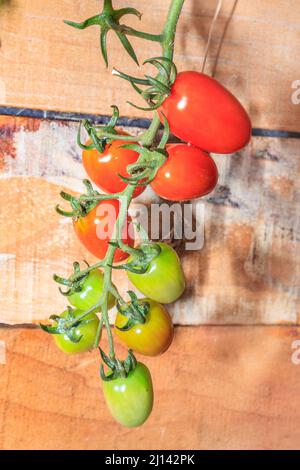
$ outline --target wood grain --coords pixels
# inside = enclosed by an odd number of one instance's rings
[[[126,100],[137,100],[128,84],[118,78],[111,79],[110,70],[106,71],[99,54],[99,37],[97,26],[81,32],[64,25],[63,19],[82,20],[99,12],[99,1],[35,0],[13,0],[0,7],[0,104],[21,107],[109,114],[111,103],[120,105],[121,115],[136,116],[142,114],[126,104]],[[300,107],[292,103],[292,83],[299,78],[298,62],[296,58],[300,55],[299,29],[300,25],[300,8],[296,0],[224,0],[224,6],[215,30],[207,70],[211,72],[235,93],[248,109],[256,127],[299,131]],[[210,24],[217,0],[192,0],[185,3],[176,44],[176,60],[180,70],[192,69],[200,70]],[[143,28],[148,31],[160,32],[166,15],[169,1],[151,0],[131,0],[130,4],[144,12],[142,24],[136,19],[129,19],[129,24],[137,28]],[[122,50],[116,38],[110,34],[110,64],[130,73],[137,73],[136,67]],[[152,46],[138,39],[132,39],[141,61],[149,56],[149,46],[153,57],[160,51],[157,45]],[[115,0],[116,7],[124,6],[123,0]]]
[[[231,157],[215,156],[220,174],[219,184],[213,195],[204,201],[205,221],[205,244],[203,250],[183,253],[182,257],[188,288],[183,298],[169,308],[176,324],[249,324],[298,323],[300,315],[299,291],[300,279],[300,235],[299,198],[300,190],[299,141],[295,139],[254,138],[246,150]],[[0,166],[1,170],[0,187],[1,200],[5,201],[0,214],[1,231],[0,236],[0,264],[2,279],[0,286],[1,307],[0,323],[24,323],[44,319],[64,308],[65,302],[51,278],[53,273],[68,275],[74,260],[95,261],[74,237],[71,221],[60,218],[53,209],[59,201],[59,190],[82,191],[81,179],[85,177],[79,150],[76,144],[77,123],[20,118],[4,117],[0,120]],[[123,273],[115,273],[115,282],[123,293],[130,287]],[[154,198],[150,191],[139,199],[149,204]]]
[[[99,376],[99,361],[97,352],[75,357],[68,357],[57,351],[52,338],[39,331],[0,329],[0,338],[6,341],[6,365],[0,365],[0,449],[149,449],[300,449],[299,408],[300,367],[291,362],[293,341],[300,339],[300,331],[286,327],[181,327],[176,330],[175,342],[167,354],[160,358],[145,361],[152,371],[155,390],[155,407],[149,420],[141,429],[127,430],[114,423],[103,401]]]

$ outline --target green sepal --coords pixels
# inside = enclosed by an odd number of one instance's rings
[[[170,134],[170,127],[167,119],[163,112],[161,113],[163,117],[164,125],[164,129],[162,137],[158,146],[159,151],[160,150],[165,149],[165,147],[168,142]],[[165,156],[167,156],[166,153]]]
[[[107,68],[108,66],[108,62],[107,43],[107,34],[109,30],[108,28],[102,28],[100,35],[100,44],[102,56],[105,62],[106,66]]]
[[[126,7],[128,8],[124,8],[117,10],[115,10],[114,15],[114,16],[116,20],[120,20],[124,15],[128,15],[128,14],[136,16],[140,19],[141,19],[142,15],[137,9],[130,7]]]
[[[137,65],[139,65],[139,63],[137,57],[133,48],[130,42],[126,36],[126,35],[118,31],[116,31],[116,33],[120,41],[124,48]]]
[[[136,359],[131,350],[128,351],[128,355],[126,359],[122,361],[116,358],[111,358],[99,347],[101,358],[105,365],[110,369],[110,373],[106,375],[103,364],[100,365],[100,376],[103,381],[109,381],[114,380],[118,378],[126,378],[130,372],[134,370],[137,364]]]
[[[134,370],[137,365],[137,361],[134,355],[133,356],[132,350],[129,350],[128,353],[128,355],[124,362],[124,367],[127,374],[128,375],[130,371]]]
[[[167,138],[169,134],[169,126],[167,125],[162,138],[161,142],[158,147],[154,149],[150,149],[140,146],[136,144],[125,144],[120,147],[135,151],[144,158],[141,162],[128,165],[126,169],[130,176],[129,177],[125,177],[119,174],[119,176],[125,183],[140,186],[145,186],[151,182],[155,177],[159,168],[164,164],[167,159],[168,155],[164,148]]]
[[[68,25],[77,29],[83,30],[90,26],[97,25],[99,25],[99,22],[101,22],[101,15],[96,15],[92,17],[91,17],[84,21],[79,23],[68,20],[63,20],[64,23]]]
[[[176,78],[178,73],[176,65],[172,60],[166,57],[162,56],[157,56],[159,57],[154,57],[145,61],[144,61],[143,65],[149,63],[155,66],[160,72],[161,74],[161,68],[162,66],[168,75],[168,81],[171,86],[174,82]],[[164,63],[169,65],[170,67],[170,71],[168,74],[168,68],[164,66]],[[160,64],[160,68],[158,65],[156,64]],[[159,63],[162,62],[162,64]]]
[[[74,261],[73,266],[74,273],[68,278],[64,278],[55,274],[53,276],[54,281],[61,285],[62,285],[68,288],[65,292],[59,286],[59,290],[61,294],[67,297],[75,293],[78,293],[82,291],[84,283],[89,276],[90,272],[81,274],[80,264]],[[88,268],[90,266],[85,260],[84,262]]]
[[[145,324],[147,319],[148,314],[150,309],[150,305],[149,303],[137,298],[136,294],[132,291],[128,291],[128,294],[131,300],[128,304],[123,304],[117,303],[117,308],[120,314],[126,317],[128,320],[127,324],[122,328],[115,326],[120,331],[129,331],[134,325],[139,324]]]
[[[113,105],[111,107],[113,110],[112,116],[107,124],[102,126],[96,125],[93,126],[91,122],[87,119],[81,121],[78,129],[77,136],[77,144],[84,150],[90,150],[97,149],[102,154],[106,147],[112,140],[111,137],[106,137],[105,132],[108,134],[119,135],[115,128],[119,117],[119,110],[117,106]],[[92,142],[92,143],[88,145],[81,143],[81,135],[82,125],[85,129]],[[101,136],[100,133],[101,130]]]
[[[67,309],[68,312],[65,318],[57,315],[50,315],[49,319],[56,322],[56,325],[47,325],[39,324],[41,329],[49,334],[60,334],[67,335],[71,342],[78,343],[82,339],[82,335],[78,337],[75,333],[75,329],[80,325],[88,324],[92,321],[84,319],[76,321],[73,309],[69,305]]]
[[[127,324],[123,327],[119,328],[121,327],[116,326],[114,327],[118,330],[122,332],[126,332],[131,330],[137,323],[136,321],[132,319],[128,319],[128,320]]]
[[[152,100],[150,104],[149,102],[149,107],[145,107],[139,106],[130,101],[127,101],[128,104],[136,109],[143,111],[154,111],[161,107],[161,106],[165,99],[165,98],[163,95],[155,104]]]
[[[164,101],[166,97],[170,95],[172,85],[173,85],[177,75],[177,68],[173,61],[165,57],[155,57],[145,61],[144,64],[152,64],[157,70],[159,72],[157,77],[153,77],[149,75],[145,75],[145,78],[139,78],[124,73],[118,70],[114,69],[113,73],[126,80],[129,81],[135,90],[145,99],[148,104],[148,107],[139,106],[129,101],[128,102],[129,104],[137,109],[145,111],[153,111],[159,108]],[[147,87],[144,91],[136,85],[139,85]]]
[[[111,266],[115,269],[121,270],[121,269],[129,271],[136,274],[145,274],[147,271],[151,262],[161,253],[161,249],[159,245],[150,241],[148,242],[143,242],[139,247],[135,249],[138,255],[131,255],[131,261],[124,264],[113,266]]]
[[[98,191],[94,190],[92,185],[89,180],[85,179],[83,183],[86,188],[86,193],[82,195],[78,198],[62,191],[59,193],[62,198],[70,203],[72,211],[66,211],[61,209],[59,205],[56,206],[55,209],[58,214],[67,217],[71,217],[77,219],[81,217],[85,217],[92,209],[96,207],[99,202],[101,197],[105,200],[105,195],[101,195]],[[99,197],[99,201],[92,200],[95,197]],[[81,199],[83,195],[86,200]]]

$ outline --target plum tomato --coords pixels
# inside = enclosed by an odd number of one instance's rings
[[[153,387],[150,373],[147,367],[142,363],[138,362],[134,370],[130,371],[127,377],[121,377],[108,381],[103,381],[103,391],[106,402],[111,413],[118,423],[129,428],[137,427],[143,424],[149,416],[152,410],[153,404]]]
[[[85,311],[91,308],[100,301],[103,289],[104,276],[102,272],[98,268],[91,271],[83,282],[79,291],[71,293],[68,297],[69,303],[78,309]],[[113,307],[115,303],[115,299],[111,293],[109,293],[108,298],[108,307],[109,309]]]
[[[205,152],[193,146],[185,144],[169,144],[166,148],[168,155],[166,162],[160,167],[154,179],[151,184],[153,190],[161,197],[173,201],[181,201],[188,200],[204,196],[214,190],[218,180],[218,171],[214,160]]]
[[[73,354],[85,352],[93,349],[96,338],[98,328],[99,324],[99,320],[98,316],[94,313],[89,313],[83,320],[79,325],[72,328],[72,335],[77,342],[72,341],[67,334],[54,334],[54,340],[59,349],[68,354]],[[79,316],[84,312],[75,308],[74,313],[75,318]],[[59,316],[62,318],[66,318],[68,311],[66,310]]]
[[[202,73],[191,71],[185,71],[178,74],[169,94],[160,108],[160,118],[163,122],[163,113],[169,123],[171,132],[182,140],[202,149],[208,152],[223,154],[229,154],[238,151],[247,145],[251,137],[251,121],[246,111],[237,99],[222,85],[214,79]]]
[[[157,356],[165,352],[169,347],[172,342],[174,331],[171,317],[166,308],[157,302],[147,298],[136,300],[137,305],[146,306],[147,310],[142,323],[138,319],[134,322],[133,317],[128,317],[122,314],[122,306],[118,313],[115,322],[115,331],[118,338],[130,349],[140,354],[148,356]],[[130,319],[133,325],[127,331],[126,327]],[[131,303],[130,301],[125,308],[130,309]]]
[[[112,235],[115,223],[118,217],[120,206],[120,201],[116,199],[109,200],[103,200],[86,215],[83,217],[79,217],[73,222],[76,235],[89,252],[101,260],[105,257]],[[129,230],[129,226],[131,222],[131,218],[127,215],[127,219],[123,233],[123,242],[130,246],[134,246],[134,240],[130,235]],[[115,253],[114,262],[119,262],[127,258],[128,254],[118,248]]]
[[[111,194],[123,191],[127,185],[119,176],[130,177],[126,170],[128,165],[136,163],[139,157],[138,152],[121,147],[126,144],[134,144],[137,142],[126,141],[122,140],[120,136],[124,135],[128,136],[129,134],[119,131],[120,139],[115,140],[107,144],[102,154],[96,148],[91,150],[83,150],[82,157],[84,167],[90,179],[103,191]],[[133,196],[135,197],[139,195],[144,191],[145,187],[141,186],[137,186]],[[85,145],[90,145],[91,141],[89,140]]]
[[[160,242],[156,244],[160,247],[160,253],[150,262],[146,272],[143,274],[127,271],[128,278],[137,289],[145,296],[160,303],[165,304],[173,302],[181,296],[185,288],[185,279],[179,258],[175,250],[165,243]],[[132,262],[132,257],[128,258],[128,263]]]

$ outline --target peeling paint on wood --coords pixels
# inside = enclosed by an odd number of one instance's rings
[[[182,257],[188,288],[183,298],[170,307],[175,322],[179,324],[268,324],[286,322],[295,323],[299,321],[300,256],[299,245],[300,240],[299,195],[300,190],[299,139],[278,139],[255,137],[247,149],[232,156],[215,156],[220,173],[219,184],[214,193],[205,199],[205,248],[198,252],[184,253]],[[76,141],[77,123],[2,117],[0,129],[1,134],[0,155],[1,166],[0,183],[1,200],[5,202],[0,215],[1,227],[5,227],[0,236],[0,262],[2,277],[0,288],[2,303],[0,322],[21,323],[41,320],[65,307],[65,300],[58,294],[56,285],[51,281],[52,273],[69,274],[73,260],[93,260],[75,238],[70,221],[61,218],[52,210],[59,200],[59,190],[66,189],[76,192],[82,190],[81,180],[85,175]],[[122,273],[115,273],[115,281],[123,292],[130,287]],[[149,192],[139,198],[149,203],[153,195]]]

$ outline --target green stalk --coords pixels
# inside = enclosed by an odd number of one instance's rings
[[[162,44],[163,50],[163,56],[173,61],[174,49],[174,45],[177,25],[185,0],[173,0],[170,6],[168,14],[168,18],[165,24],[163,35],[163,40]]]
[[[113,340],[112,331],[109,323],[108,312],[108,296],[113,287],[112,282],[112,266],[115,252],[117,248],[111,244],[107,251],[104,261],[105,266],[104,271],[103,296],[102,311],[102,315],[107,332],[109,344],[109,355],[111,359],[115,358],[114,344]],[[123,193],[123,198],[121,207],[119,212],[119,216],[116,222],[112,236],[112,240],[118,239],[122,240],[122,230],[126,220],[127,214],[127,210],[130,204],[135,188],[136,187],[132,185],[128,185]],[[119,233],[121,233],[121,237],[119,239]],[[97,336],[98,339],[98,333]]]
[[[167,19],[162,36],[162,48],[163,56],[171,60],[173,59],[174,51],[174,46],[176,30],[177,25],[184,2],[184,0],[173,0],[170,6]],[[108,295],[112,287],[112,278],[111,280],[112,270],[111,266],[116,248],[113,246],[109,246],[105,260],[110,266],[105,266],[104,279],[104,287],[103,291],[105,297],[103,306],[107,308],[102,308],[102,313],[107,330],[109,342],[110,352],[109,354],[111,358],[115,357],[112,333],[109,323],[107,309]],[[128,185],[123,194],[125,198],[125,205],[122,201],[122,206],[120,210],[119,216],[115,226],[113,238],[117,237],[122,241],[122,231],[126,218],[128,208],[131,202],[135,187],[134,185]],[[160,120],[156,111],[154,114],[153,120],[148,130],[141,138],[141,144],[145,146],[151,146],[155,138],[160,126]],[[143,157],[141,155],[138,162],[142,161]]]
[[[174,45],[177,25],[185,0],[173,0],[170,6],[166,23],[165,24],[162,36],[162,55],[168,59],[173,60],[174,52]],[[148,148],[153,142],[159,129],[160,125],[160,120],[156,111],[154,114],[153,120],[148,130],[144,134],[141,139],[141,143]],[[169,73],[171,69],[171,65],[167,63],[166,66]],[[163,82],[165,78],[161,75],[157,78]]]

